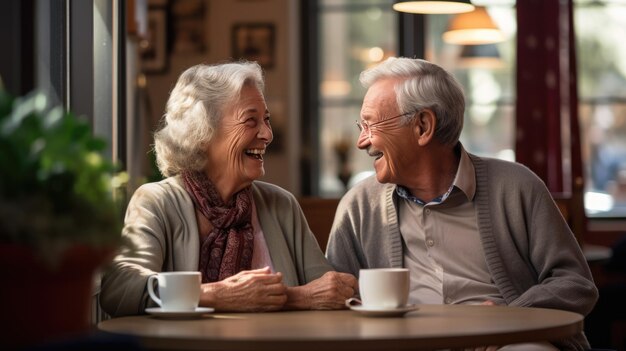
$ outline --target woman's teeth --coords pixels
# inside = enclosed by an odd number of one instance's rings
[[[248,155],[248,156],[256,158],[260,160],[262,160],[265,153],[265,149],[249,149],[244,152]]]

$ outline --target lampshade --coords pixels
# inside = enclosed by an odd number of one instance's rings
[[[482,44],[480,45],[464,45],[462,49],[460,54],[461,58],[466,58],[487,57],[498,58],[500,57],[498,49],[495,44]]]
[[[460,54],[460,66],[464,68],[478,67],[494,69],[503,67],[505,65],[500,58],[500,55],[497,46],[494,44],[483,44],[481,45],[464,45]]]
[[[448,29],[443,35],[443,40],[448,43],[462,45],[470,45],[487,44],[501,42],[505,39],[503,34],[496,25],[484,7],[477,6],[473,12],[459,14],[453,17],[448,25]]]
[[[396,1],[392,8],[395,10],[401,12],[428,14],[451,14],[467,12],[474,10],[474,5],[471,4],[470,0],[440,0],[436,1],[420,0],[415,0],[413,1]]]

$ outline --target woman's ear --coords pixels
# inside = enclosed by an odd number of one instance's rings
[[[418,140],[420,146],[424,146],[431,142],[434,137],[437,120],[435,115],[433,111],[429,109],[425,109],[418,112],[417,115],[415,127],[415,130]]]

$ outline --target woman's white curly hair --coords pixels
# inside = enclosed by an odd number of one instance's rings
[[[181,74],[167,101],[166,112],[162,118],[160,127],[154,136],[155,141],[154,146],[158,168],[163,175],[168,177],[176,175],[184,171],[198,171],[204,169],[206,165],[206,151],[209,143],[223,116],[225,108],[231,105],[238,99],[243,87],[248,85],[255,86],[262,94],[264,89],[264,82],[262,69],[256,62],[241,62],[212,65],[200,64],[189,68]]]

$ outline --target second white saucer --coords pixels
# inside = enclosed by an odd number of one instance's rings
[[[390,309],[370,308],[360,305],[355,306],[349,306],[350,309],[361,314],[365,316],[374,317],[399,317],[409,312],[415,311],[420,308],[416,305],[408,305],[396,308]]]
[[[160,318],[178,319],[189,318],[197,318],[205,314],[214,312],[214,308],[204,307],[198,307],[194,310],[186,311],[165,311],[159,307],[155,307],[151,308],[146,308],[145,311],[150,314],[151,314]]]

